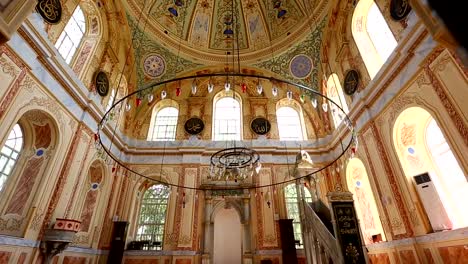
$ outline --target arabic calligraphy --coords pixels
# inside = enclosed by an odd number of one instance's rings
[[[107,96],[109,89],[109,81],[105,72],[104,72],[101,71],[96,74],[95,83],[96,89],[99,95],[104,96],[102,97]]]
[[[412,9],[408,0],[392,0],[390,4],[390,14],[393,19],[397,21],[403,20],[409,13]]]
[[[198,134],[203,131],[204,127],[204,122],[200,118],[194,117],[189,119],[185,122],[185,123],[184,127],[186,132],[189,134],[194,135]]]
[[[349,95],[353,95],[356,91],[358,87],[359,81],[359,73],[355,70],[349,70],[346,74],[344,81],[344,87],[345,93]]]
[[[271,129],[271,125],[269,121],[267,119],[260,117],[253,119],[251,123],[251,128],[253,132],[259,135],[263,135],[267,134],[270,130]]]
[[[61,0],[39,0],[36,6],[36,10],[43,18],[46,22],[52,24],[56,24],[60,22],[62,15],[62,7],[60,1]]]

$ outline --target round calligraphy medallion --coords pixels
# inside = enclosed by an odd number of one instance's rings
[[[311,73],[313,66],[312,59],[308,56],[303,54],[299,54],[294,57],[290,62],[290,72],[295,78],[302,79],[307,77]]]
[[[204,128],[204,123],[202,119],[196,117],[192,117],[185,122],[184,127],[185,131],[189,134],[192,135],[196,135],[202,132]]]
[[[36,6],[36,10],[47,23],[52,24],[57,24],[61,21],[62,15],[62,7],[60,1],[61,0],[38,0],[38,2]]]
[[[155,78],[159,77],[164,74],[166,68],[165,61],[163,57],[157,54],[156,54],[146,57],[143,63],[144,70],[145,74],[149,76],[150,77]]]
[[[391,0],[390,3],[390,15],[394,20],[399,21],[405,19],[412,9],[410,5],[409,0]]]
[[[102,71],[100,71],[96,74],[95,79],[95,83],[96,89],[99,95],[103,97],[107,96],[107,95],[109,91],[109,81],[106,73]]]
[[[252,131],[258,135],[264,135],[268,133],[270,131],[271,127],[271,123],[266,119],[262,117],[258,117],[254,119],[253,119],[251,123],[251,127]]]
[[[359,83],[359,78],[360,80],[359,73],[355,70],[350,70],[346,73],[344,81],[344,90],[347,95],[353,95],[356,91],[358,87]]]

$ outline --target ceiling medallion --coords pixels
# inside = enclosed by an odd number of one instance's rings
[[[163,57],[158,54],[154,54],[150,55],[145,58],[143,63],[144,73],[148,76],[152,78],[156,78],[161,76],[165,73],[166,67],[166,63]]]
[[[310,75],[311,71],[312,71],[313,65],[312,59],[308,56],[303,54],[299,54],[294,57],[290,62],[290,72],[292,76],[299,79],[303,79]]]

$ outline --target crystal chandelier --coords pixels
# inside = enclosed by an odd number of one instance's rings
[[[258,153],[254,150],[242,147],[236,147],[232,148],[227,148],[219,151],[213,154],[210,161],[210,173],[207,178],[216,181],[227,181],[242,182],[256,173],[258,174],[261,168],[260,158]]]

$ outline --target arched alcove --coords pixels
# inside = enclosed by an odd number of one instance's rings
[[[216,211],[214,218],[214,245],[213,264],[235,264],[242,263],[242,231],[241,220],[238,212],[233,208],[226,208],[224,207]]]
[[[10,225],[16,222],[15,227],[5,230],[0,233],[5,234],[23,237],[27,222],[20,220],[26,218],[31,212],[33,206],[37,201],[42,191],[49,182],[50,164],[54,159],[58,144],[58,128],[54,119],[47,113],[41,110],[31,110],[24,113],[19,119],[16,124],[12,125],[10,131],[20,127],[22,133],[23,143],[21,150],[18,154],[17,159],[10,169],[8,176],[3,183],[0,193],[0,201],[2,213],[0,217],[5,224]],[[6,135],[1,142],[1,146],[5,145],[9,135]]]
[[[373,193],[365,166],[361,160],[357,158],[352,158],[349,162],[346,169],[346,177],[348,189],[353,193],[356,211],[360,221],[360,226],[363,236],[365,245],[373,242],[372,236],[376,236],[381,235],[383,241],[385,237],[380,219],[374,194]]]
[[[413,190],[414,199],[422,201],[420,196],[415,188],[415,180],[413,177],[425,173],[429,173],[430,179],[437,193],[444,207],[451,222],[453,228],[468,227],[468,213],[466,209],[466,201],[468,201],[468,183],[464,174],[445,137],[443,132],[434,118],[428,111],[420,107],[409,107],[400,113],[393,127],[393,143],[400,163],[406,178],[406,182],[410,190]],[[431,217],[428,213],[429,221],[431,221]],[[448,224],[445,228],[451,228]]]

